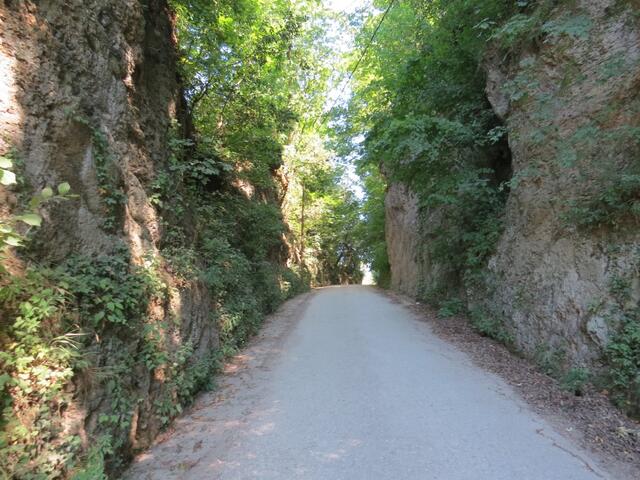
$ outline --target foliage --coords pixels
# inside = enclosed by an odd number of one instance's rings
[[[34,470],[49,477],[55,476],[57,471],[70,463],[80,447],[79,437],[70,436],[54,443],[55,436],[64,428],[59,419],[50,413],[67,408],[71,396],[63,390],[72,377],[74,368],[81,368],[86,364],[80,350],[76,332],[64,326],[63,317],[68,296],[67,285],[64,281],[56,282],[54,272],[46,269],[28,270],[24,276],[13,276],[0,264],[0,302],[4,319],[0,325],[0,362],[2,374],[0,374],[0,471],[4,476],[29,477]],[[30,198],[27,212],[17,215],[11,215],[0,222],[0,239],[3,243],[1,261],[7,248],[23,246],[28,231],[19,233],[18,222],[30,227],[40,227],[42,220],[39,210],[46,201],[72,198],[68,182],[58,186],[56,195],[49,186]],[[6,156],[0,157],[3,185],[9,186],[17,184],[17,178],[13,172],[13,160]]]
[[[319,133],[299,133],[285,151],[285,165],[290,174],[285,210],[286,217],[299,246],[302,260],[310,269],[313,283],[317,285],[352,283],[359,283],[362,277],[361,264],[364,257],[362,250],[366,247],[357,233],[363,224],[360,217],[361,206],[348,185],[344,183],[345,173],[343,167],[332,162],[332,153]]]
[[[606,358],[609,367],[608,371],[610,384],[614,394],[614,399],[623,409],[636,416],[640,415],[639,407],[640,403],[640,312],[636,309],[626,312],[618,318],[620,325],[617,331],[606,348]]]
[[[548,22],[549,16],[556,3],[552,0],[534,1],[525,0],[516,2],[516,10],[510,10],[512,14],[502,21],[491,18],[487,18],[476,27],[488,31],[493,30],[489,38],[508,54],[515,54],[540,41],[545,33],[552,35],[560,35],[566,32],[571,32],[571,24],[559,22]]]
[[[287,232],[276,202],[246,202],[225,196],[224,203],[235,203],[234,210],[247,230],[228,242],[234,246],[241,245],[240,249],[250,262],[260,262],[280,248],[283,234],[291,238],[299,252],[298,263],[312,262],[317,251],[328,256],[319,263],[318,270],[352,269],[358,272],[359,262],[349,241],[345,242],[347,231],[340,233],[342,241],[331,237],[332,231],[323,225],[331,223],[336,228],[339,217],[345,230],[349,222],[347,210],[356,210],[356,205],[337,184],[340,171],[328,161],[331,154],[324,146],[324,122],[316,122],[322,111],[331,71],[326,21],[329,15],[317,2],[310,0],[219,2],[214,6],[201,0],[173,0],[173,5],[178,15],[178,33],[181,50],[181,66],[189,109],[197,132],[193,149],[175,163],[183,165],[195,156],[209,159],[211,166],[199,182],[210,190],[227,180],[251,186],[253,197],[283,195],[286,203],[285,214],[292,231]],[[276,173],[282,171],[283,164],[288,177],[288,184],[280,185]],[[333,271],[324,281],[337,282],[339,276]],[[261,303],[266,306],[275,304],[272,300],[262,298]],[[303,209],[307,209],[305,221],[301,221]],[[201,195],[195,192],[189,202]],[[190,165],[184,172],[195,171]]]
[[[384,200],[386,189],[386,184],[377,166],[372,164],[364,164],[357,170],[367,194],[360,208],[361,220],[353,234],[358,240],[359,251],[363,261],[369,265],[377,285],[384,288],[390,286],[391,276],[391,271],[387,251],[387,247],[385,235],[385,213]]]
[[[96,126],[87,118],[81,115],[75,115],[71,118],[76,122],[83,125],[89,129],[91,135],[92,147],[92,155],[95,166],[99,193],[104,203],[104,208],[105,212],[104,216],[103,227],[110,232],[115,232],[121,220],[121,208],[126,202],[126,196],[123,189],[116,164],[116,159],[111,151],[108,139],[104,132]]]
[[[181,49],[181,65],[189,108],[200,136],[199,145],[206,145],[215,158],[242,166],[239,175],[256,186],[265,187],[272,185],[271,172],[281,164],[283,141],[303,113],[312,114],[310,106],[319,102],[319,92],[327,75],[319,59],[324,54],[316,43],[318,32],[314,27],[313,18],[318,15],[310,9],[314,2],[283,0],[268,2],[249,0],[238,2],[220,2],[212,6],[210,2],[199,0],[174,0],[172,3],[178,14],[178,33]]]
[[[93,358],[100,343],[99,339],[115,328],[127,328],[129,341],[142,341],[141,358],[148,362],[146,328],[141,328],[146,318],[148,301],[157,293],[158,284],[148,272],[131,266],[125,253],[116,253],[95,258],[75,257],[56,268],[28,267],[23,276],[3,276],[0,285],[0,298],[3,304],[3,314],[13,320],[1,341],[8,346],[0,357],[3,369],[3,425],[0,449],[3,455],[2,471],[18,478],[60,478],[64,473],[79,468],[83,458],[80,437],[74,434],[64,434],[64,412],[78,400],[68,386],[78,374],[94,369]],[[112,373],[103,375],[103,387],[112,400],[110,415],[100,415],[99,423],[113,433],[100,452],[111,455],[124,444],[119,439],[130,425],[132,406],[131,392],[120,381],[137,360],[130,358],[118,365],[118,358],[112,358]],[[97,452],[88,452],[88,471],[93,471],[104,462]]]
[[[453,298],[440,302],[440,307],[438,311],[438,316],[442,318],[452,317],[461,314],[465,313],[466,307],[463,301],[457,298]]]
[[[640,309],[633,298],[631,278],[637,273],[638,252],[636,251],[633,257],[635,261],[628,272],[618,271],[610,278],[609,293],[615,302],[596,308],[594,313],[598,313],[599,308],[605,308],[604,315],[610,325],[617,325],[612,333],[605,350],[606,372],[605,384],[612,392],[612,399],[622,408],[630,414],[636,416],[640,415]]]
[[[336,122],[342,126],[340,134],[343,148],[359,157],[358,164],[371,202],[377,201],[377,213],[369,202],[369,215],[377,220],[363,230],[367,240],[377,239],[375,245],[384,246],[384,214],[380,184],[403,181],[417,194],[423,222],[431,227],[423,232],[429,257],[460,279],[469,271],[483,268],[502,231],[502,217],[507,191],[503,183],[509,180],[510,168],[505,129],[494,115],[485,97],[485,80],[480,63],[498,28],[517,10],[524,13],[529,7],[522,1],[517,9],[500,1],[459,0],[427,2],[416,0],[395,5],[390,11],[355,76],[354,95],[347,109],[336,113]],[[365,20],[357,39],[362,49],[381,17],[376,14]],[[388,277],[388,260],[378,253],[374,268],[380,278]],[[434,215],[443,221],[433,222]]]
[[[606,226],[615,229],[623,227],[631,220],[637,222],[640,218],[640,175],[630,172],[616,174],[613,178],[607,179],[597,191],[586,197],[571,201],[569,209],[565,215],[565,220],[581,229],[589,229]]]
[[[539,368],[546,374],[559,379],[563,373],[563,368],[566,361],[566,352],[564,348],[554,347],[545,344],[541,344],[536,347],[534,354],[534,359]]]
[[[488,311],[488,310],[482,307],[474,307],[470,312],[471,325],[482,335],[492,338],[507,345],[513,345],[513,339],[506,329],[502,318],[497,313]]]
[[[55,269],[29,268],[23,277],[3,277],[0,298],[7,318],[16,318],[2,340],[8,345],[0,356],[3,371],[2,382],[3,425],[0,445],[3,461],[0,467],[18,478],[39,475],[56,479],[66,472],[78,471],[77,476],[96,475],[107,464],[111,470],[122,465],[123,453],[139,393],[131,383],[129,373],[133,370],[161,371],[164,378],[161,398],[155,402],[155,410],[163,426],[180,413],[197,392],[210,386],[212,373],[218,368],[220,355],[242,345],[259,324],[262,314],[273,310],[280,302],[306,288],[297,276],[266,262],[254,268],[240,252],[210,238],[206,245],[212,261],[202,275],[218,303],[216,314],[223,346],[219,352],[197,358],[191,344],[186,342],[176,348],[166,339],[174,327],[149,319],[149,302],[163,302],[167,292],[166,286],[152,267],[144,268],[132,265],[125,250],[91,258],[80,256],[71,258]],[[98,416],[99,430],[102,434],[101,449],[83,454],[79,436],[62,435],[63,413],[78,399],[66,388],[72,378],[89,373],[96,377],[94,387],[103,390],[109,408]],[[104,347],[110,353],[105,365],[98,366],[96,355]]]
[[[46,187],[37,194],[32,196],[28,204],[28,208],[22,214],[14,214],[0,220],[0,261],[3,257],[2,253],[9,247],[17,247],[22,246],[28,232],[20,233],[19,224],[27,226],[28,228],[41,226],[42,221],[42,217],[39,212],[39,209],[43,203],[54,200],[67,199],[73,197],[69,193],[71,188],[69,184],[65,182],[57,186],[57,195],[51,187]],[[14,160],[11,155],[0,156],[0,183],[6,187],[8,187],[16,184],[18,180],[14,171]]]
[[[542,25],[542,32],[544,33],[553,39],[558,37],[565,36],[572,38],[584,39],[588,37],[592,24],[591,18],[585,15],[577,15],[570,13],[568,13],[558,19],[549,20]]]
[[[602,368],[597,374],[598,386],[610,391],[612,401],[630,415],[636,417],[640,416],[640,309],[635,298],[635,279],[637,275],[640,258],[637,246],[623,248],[631,262],[625,265],[613,264],[607,294],[602,298],[596,298],[589,307],[589,313],[603,318],[608,328],[608,341],[604,349]],[[622,251],[623,245],[610,245],[610,254]]]
[[[85,321],[89,321],[94,328],[98,329],[109,325],[135,327],[134,320],[145,316],[149,301],[163,289],[159,282],[147,270],[131,265],[125,250],[120,249],[111,255],[100,255],[94,258],[82,257],[73,257],[61,266],[68,279],[68,289],[72,292],[80,314]]]
[[[567,372],[563,377],[561,383],[562,388],[571,392],[578,396],[583,395],[585,385],[590,379],[591,375],[588,369],[580,367],[574,367]]]
[[[0,436],[0,469],[4,474],[22,478],[36,472],[48,478],[55,478],[55,473],[70,462],[80,447],[78,437],[66,437],[62,442],[54,440],[63,427],[55,412],[65,409],[72,400],[63,388],[72,377],[74,369],[85,365],[78,346],[77,333],[63,326],[63,317],[68,296],[64,283],[60,284],[52,280],[52,272],[32,270],[26,276],[9,281],[4,277],[0,289],[0,297],[4,312],[14,319],[6,332],[7,338],[2,339],[5,346],[0,356],[2,367],[2,432]]]

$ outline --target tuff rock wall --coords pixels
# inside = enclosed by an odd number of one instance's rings
[[[122,0],[19,1],[5,0],[0,6],[0,154],[14,152],[21,166],[20,177],[26,181],[30,192],[68,181],[75,198],[45,206],[43,226],[34,237],[30,253],[40,264],[56,264],[77,254],[91,259],[124,251],[131,264],[143,267],[158,264],[163,225],[150,199],[150,184],[167,158],[170,123],[181,114],[176,50],[171,13],[165,0]],[[124,358],[140,358],[141,350],[140,336],[113,328],[92,340],[85,353],[90,359],[92,368],[76,375],[60,395],[52,435],[41,439],[52,450],[60,446],[61,456],[44,449],[42,462],[61,476],[64,462],[77,450],[68,439],[80,438],[84,452],[97,445],[102,433],[108,430],[117,455],[125,459],[134,449],[147,447],[172,413],[160,413],[159,404],[169,408],[177,402],[176,385],[168,381],[167,366],[149,368],[140,361],[124,372],[117,363]],[[154,325],[167,352],[174,354],[188,344],[191,350],[184,371],[208,358],[219,343],[217,328],[211,314],[215,307],[205,285],[197,280],[176,279],[167,269],[157,272],[168,293],[162,300],[155,298],[149,305],[144,327]],[[5,210],[20,203],[20,197],[4,188],[0,195]],[[108,376],[118,375],[117,389]],[[123,402],[138,398],[123,407],[128,413],[122,417]],[[15,479],[34,466],[25,465]],[[21,269],[13,264],[17,276]]]
[[[633,205],[633,194],[617,199],[621,185],[628,185],[637,171],[640,147],[640,25],[637,2],[606,0],[583,0],[558,4],[536,42],[515,54],[494,49],[486,56],[487,96],[495,112],[507,127],[513,166],[513,177],[505,214],[505,229],[485,270],[488,288],[482,291],[466,291],[469,306],[483,305],[504,323],[519,349],[533,357],[550,351],[565,369],[577,366],[597,366],[620,323],[621,311],[636,307],[640,298],[640,235],[635,217],[614,205]],[[415,196],[403,185],[391,184],[387,194],[387,237],[394,288],[412,294],[432,283],[439,267],[423,255],[432,221],[416,208]]]

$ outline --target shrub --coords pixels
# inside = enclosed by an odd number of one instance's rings
[[[507,345],[513,345],[513,339],[506,329],[504,322],[499,316],[494,314],[481,307],[477,307],[472,309],[470,313],[471,325],[482,335],[491,338]]]
[[[613,394],[613,400],[622,408],[631,414],[636,416],[640,415],[640,312],[637,308],[632,310],[618,313],[617,317],[620,325],[617,331],[606,348],[605,359],[608,365],[608,381]]]
[[[565,373],[561,381],[561,385],[563,389],[570,391],[577,396],[581,396],[584,392],[584,386],[589,381],[591,376],[589,370],[581,367],[574,367]]]
[[[455,316],[463,313],[466,311],[466,307],[465,302],[460,299],[454,298],[452,299],[445,300],[440,303],[440,307],[438,311],[438,316],[445,318]]]

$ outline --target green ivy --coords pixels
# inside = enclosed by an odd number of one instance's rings
[[[73,294],[80,313],[84,319],[88,320],[93,328],[99,329],[108,324],[138,328],[137,321],[145,317],[149,300],[160,293],[161,287],[149,271],[131,264],[125,251],[122,250],[111,255],[100,255],[94,258],[81,256],[73,257],[62,265],[61,269],[68,278],[69,288]]]
[[[64,200],[75,197],[70,192],[71,188],[69,184],[65,182],[57,186],[57,193],[50,187],[43,188],[39,193],[32,195],[28,203],[28,207],[20,214],[14,214],[0,220],[0,260],[4,259],[4,253],[7,248],[22,246],[24,242],[29,229],[41,226],[42,220],[39,210],[43,204],[58,200]],[[15,171],[16,155],[14,151],[9,154],[0,156],[0,184],[6,187],[11,187],[18,184],[20,177],[16,175]],[[27,227],[26,232],[19,227]],[[0,263],[0,269],[4,268]]]
[[[108,139],[104,132],[99,128],[93,125],[90,120],[85,117],[80,115],[75,115],[73,120],[87,127],[91,133],[92,149],[92,156],[95,166],[96,177],[98,186],[98,191],[104,203],[105,211],[103,226],[108,232],[115,232],[119,225],[121,219],[122,211],[127,199],[119,178],[115,157],[111,151]]]
[[[0,435],[0,471],[13,478],[56,478],[62,470],[73,464],[75,457],[80,450],[80,438],[73,436],[57,438],[64,428],[61,419],[56,413],[64,410],[73,399],[64,389],[76,370],[87,366],[81,347],[80,334],[65,318],[70,296],[65,282],[58,279],[54,271],[43,269],[30,269],[24,276],[11,279],[3,278],[0,284],[0,302],[3,306],[3,314],[13,320],[5,334],[9,338],[2,338],[3,350],[0,354],[0,364],[4,373],[0,376],[0,401],[3,408]]]
[[[606,349],[606,359],[609,366],[608,370],[614,401],[631,414],[636,416],[640,415],[640,312],[636,309],[628,312],[618,318],[620,326],[608,345]]]

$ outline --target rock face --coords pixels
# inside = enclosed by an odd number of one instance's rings
[[[417,199],[407,186],[400,183],[393,183],[388,188],[385,198],[385,233],[388,249],[388,253],[391,269],[391,288],[412,296],[417,294],[422,266],[418,254],[420,241],[419,228],[419,215]]]
[[[171,118],[175,116],[178,97],[175,49],[171,41],[173,30],[165,2],[153,0],[148,2],[130,1],[121,2],[83,1],[8,2],[0,11],[2,19],[2,63],[4,71],[2,109],[3,131],[7,128],[11,138],[3,137],[3,151],[12,146],[20,147],[28,181],[35,189],[66,180],[80,197],[74,208],[50,214],[68,216],[52,220],[56,230],[45,231],[42,241],[54,247],[48,252],[51,259],[61,259],[73,252],[104,252],[113,246],[113,239],[103,225],[106,215],[115,216],[112,231],[124,230],[133,253],[138,254],[158,241],[158,223],[144,193],[144,187],[152,179],[155,166],[163,162],[167,154],[166,137]],[[99,162],[107,163],[105,173],[110,179],[108,195],[127,197],[112,212],[108,212],[102,201],[97,170]],[[100,152],[95,138],[98,134],[104,136],[105,150]],[[106,162],[107,155],[116,161]]]
[[[3,407],[0,434],[0,471],[12,478],[102,478],[101,470],[116,475],[137,449],[144,449],[199,391],[209,386],[222,356],[243,344],[257,329],[263,316],[306,287],[306,281],[286,266],[290,256],[281,209],[286,181],[276,148],[269,153],[269,167],[252,186],[226,167],[184,176],[178,171],[202,159],[197,137],[180,84],[173,13],[166,0],[63,0],[23,1],[5,0],[0,5],[0,155],[10,157],[19,183],[0,190],[0,216],[29,238],[23,248],[0,252],[0,403]],[[38,205],[43,225],[26,233],[26,223],[40,220],[39,216],[12,217],[27,210],[30,196],[68,181],[73,196],[61,194]]]
[[[165,0],[126,0],[115,2],[107,0],[36,1],[5,1],[0,6],[0,154],[15,148],[19,153],[27,182],[36,190],[65,181],[79,197],[43,211],[46,219],[34,242],[40,261],[56,264],[72,255],[96,256],[124,248],[133,265],[148,266],[157,261],[162,225],[147,193],[156,169],[167,160],[169,124],[179,115],[181,99],[176,68],[176,54],[172,18]],[[198,281],[177,281],[167,270],[159,273],[169,292],[166,301],[149,304],[148,324],[162,325],[162,340],[174,351],[187,344],[193,351],[185,368],[209,358],[219,342],[216,324],[212,319],[213,304],[206,287]],[[120,387],[139,400],[133,407],[131,419],[112,441],[125,455],[133,449],[147,447],[164,424],[158,405],[176,397],[175,387],[165,382],[162,368],[146,368],[137,364],[135,371],[120,372]],[[80,437],[86,444],[103,428],[101,416],[114,414],[114,406],[123,401],[122,392],[82,375],[74,379],[74,405],[67,405],[64,435]],[[114,368],[115,358],[134,354],[140,347],[132,337],[105,334],[92,349],[96,369],[105,373]]]
[[[602,0],[578,1],[573,8],[560,8],[546,25],[544,38],[536,51],[524,52],[508,66],[491,59],[489,65],[487,94],[497,114],[503,118],[508,126],[515,181],[507,203],[505,229],[489,268],[497,282],[492,301],[510,325],[519,347],[530,354],[548,348],[563,354],[568,364],[588,364],[599,356],[608,340],[611,323],[604,320],[604,306],[614,302],[610,286],[615,277],[637,276],[639,238],[636,225],[626,225],[623,217],[610,224],[576,229],[575,207],[586,198],[598,197],[619,180],[618,174],[637,162],[640,119],[640,24],[631,9],[618,8],[618,2]],[[632,282],[632,296],[637,297],[637,282]]]
[[[616,327],[616,316],[610,314],[612,306],[622,301],[614,286],[624,280],[626,303],[640,299],[638,276],[640,237],[632,217],[619,212],[594,220],[590,216],[599,199],[606,199],[625,179],[625,172],[637,173],[640,134],[640,25],[635,4],[607,0],[582,0],[558,7],[542,28],[538,42],[515,57],[497,53],[487,57],[487,95],[495,112],[507,125],[514,175],[506,209],[505,230],[485,271],[492,284],[486,299],[495,315],[501,316],[519,348],[532,357],[542,351],[555,352],[565,368],[594,365]],[[423,221],[419,221],[414,199],[403,187],[391,185],[387,199],[387,236],[394,288],[413,294],[435,271],[419,253],[421,243],[429,241]]]

